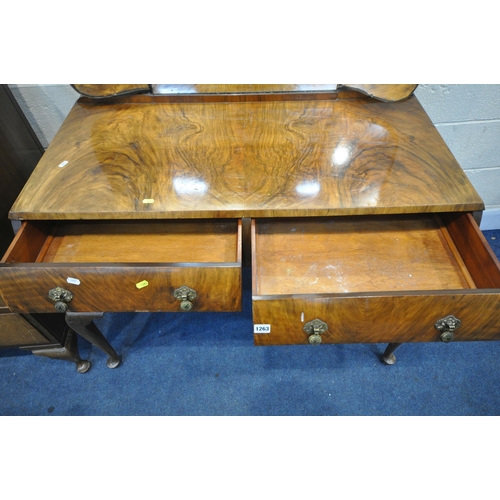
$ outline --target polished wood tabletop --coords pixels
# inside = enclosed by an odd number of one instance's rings
[[[273,99],[264,101],[170,102],[159,96],[130,96],[114,102],[91,101],[83,98],[76,103],[29,180],[10,213],[12,219],[125,219],[279,217],[407,213],[417,212],[475,211],[484,209],[483,203],[415,96],[400,102],[387,103],[367,98],[322,99],[317,93],[311,100]]]

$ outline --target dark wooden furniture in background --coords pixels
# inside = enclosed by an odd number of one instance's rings
[[[14,236],[12,224],[8,217],[9,210],[44,153],[44,150],[8,86],[0,84],[0,250],[2,254],[6,251]],[[35,354],[70,361],[76,363],[78,372],[86,372],[90,366],[89,361],[82,361],[78,353],[77,338],[73,331],[67,326],[62,316],[57,314],[20,314],[11,312],[0,296],[0,347],[18,347],[31,351]]]
[[[242,248],[248,250],[253,272],[254,341],[258,345],[374,342],[390,344],[383,360],[394,363],[394,349],[399,343],[460,340],[491,340],[500,338],[500,266],[471,214],[484,210],[484,204],[415,96],[396,102],[382,102],[366,96],[377,90],[367,84],[363,91],[303,89],[232,90],[225,86],[164,87],[157,93],[78,100],[11,209],[10,218],[24,222],[0,265],[0,291],[11,310],[20,314],[66,312],[66,322],[110,356],[108,367],[118,366],[119,357],[90,320],[103,312],[238,311],[241,307]]]

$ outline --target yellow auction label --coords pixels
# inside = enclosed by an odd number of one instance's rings
[[[150,204],[154,203],[154,199],[143,199],[143,204]]]
[[[149,285],[148,281],[146,280],[144,280],[136,284],[136,287],[139,289],[141,289]]]

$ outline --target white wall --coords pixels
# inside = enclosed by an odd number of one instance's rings
[[[500,85],[480,85],[420,84],[416,91],[418,98],[476,189],[486,204],[486,211],[481,225],[482,229],[500,229]],[[43,145],[47,147],[78,97],[77,93],[68,85],[43,85],[21,84],[23,85],[9,85]]]
[[[468,177],[484,201],[487,209],[481,225],[481,229],[500,229],[500,85],[495,84],[481,85],[477,84],[465,85],[420,84],[415,93]]]
[[[33,128],[43,146],[46,148],[54,137],[79,95],[70,85],[16,84],[8,85]]]

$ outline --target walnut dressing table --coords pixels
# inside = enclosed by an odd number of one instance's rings
[[[109,355],[108,366],[116,367],[121,359],[92,322],[106,312],[186,312],[186,322],[194,312],[241,310],[241,274],[244,253],[252,268],[254,339],[256,345],[375,342],[389,344],[383,361],[394,363],[394,348],[405,342],[492,340],[500,338],[500,266],[474,220],[485,206],[415,96],[410,94],[415,86],[259,85],[167,85],[114,88],[111,94],[91,94],[96,85],[76,87],[82,93],[10,211],[10,217],[23,223],[0,265],[0,291],[10,310],[20,313],[63,312],[70,327]]]

